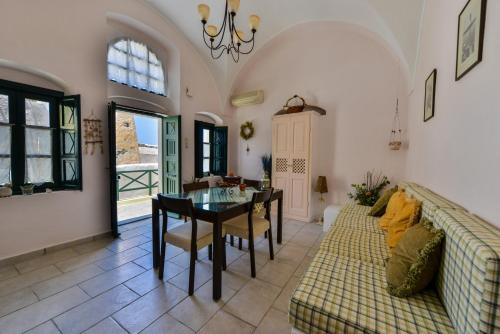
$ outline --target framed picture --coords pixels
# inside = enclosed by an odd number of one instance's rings
[[[430,119],[434,117],[435,109],[436,82],[437,76],[437,69],[434,69],[429,76],[426,81],[425,86],[425,90],[424,113],[424,122],[426,122]]]
[[[460,80],[465,75],[473,68],[482,61],[486,13],[486,6],[487,0],[469,0],[459,16],[458,29],[457,49],[456,70],[456,81]]]

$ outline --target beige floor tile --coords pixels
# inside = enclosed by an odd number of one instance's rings
[[[102,260],[96,262],[95,264],[105,270],[110,270],[116,268],[125,264],[148,254],[146,250],[138,247],[134,247],[125,251],[112,255]]]
[[[182,300],[187,297],[187,294],[183,291],[168,283],[165,283],[143,296],[113,315],[113,318],[130,333],[137,333],[139,332],[148,326],[163,314],[176,305]]]
[[[273,260],[275,261],[270,261],[261,269],[257,273],[257,278],[264,281],[280,287],[284,287],[296,269],[298,265],[291,265],[287,263],[281,263],[277,260]]]
[[[127,264],[102,274],[84,282],[80,284],[80,287],[88,294],[92,297],[94,297],[116,286],[129,280],[145,271],[143,268],[133,263],[127,263]]]
[[[24,333],[27,334],[59,334],[60,332],[57,328],[52,321],[48,321]]]
[[[41,256],[39,256],[29,260],[15,264],[16,268],[18,269],[20,273],[25,273],[37,269],[48,266],[67,259],[78,256],[78,253],[74,250],[70,248],[68,249],[64,249],[59,251],[51,252]]]
[[[15,311],[32,304],[38,301],[38,299],[35,294],[31,291],[32,290],[28,288],[13,293],[0,298],[0,317],[1,317]]]
[[[77,287],[74,287],[29,306],[6,316],[0,319],[0,327],[4,333],[19,333],[35,327],[68,310],[88,300],[89,298],[82,290]]]
[[[96,325],[82,333],[85,334],[127,334],[127,331],[122,328],[119,324],[117,324],[115,320],[111,318],[107,318],[102,321]]]
[[[287,283],[276,300],[275,301],[273,305],[273,307],[283,312],[288,313],[288,309],[290,300],[293,293],[300,280],[298,277],[292,277]]]
[[[288,242],[302,246],[311,247],[313,247],[317,241],[320,233],[310,232],[309,231],[305,232],[300,231]]]
[[[0,281],[8,279],[19,275],[19,273],[16,268],[12,265],[8,265],[10,266],[0,267]]]
[[[185,269],[189,268],[190,262],[190,253],[188,252],[182,252],[182,253],[167,260],[175,264],[184,268]],[[200,261],[205,260],[208,256],[208,254],[206,250],[200,250],[198,253],[198,261]]]
[[[152,254],[150,253],[148,254],[143,256],[133,261],[135,264],[139,265],[144,268],[144,269],[149,270],[153,268],[153,261]]]
[[[30,286],[37,283],[51,278],[61,274],[61,271],[56,268],[56,266],[50,266],[32,271],[29,272],[0,282],[0,297],[14,292]]]
[[[54,318],[54,322],[61,331],[66,334],[76,333],[80,333],[90,328],[138,298],[138,295],[133,292],[129,289],[122,285],[120,285],[111,290],[76,307]]]
[[[242,274],[237,272],[232,271],[231,268],[226,269],[228,270],[222,272],[222,287],[223,289],[227,287],[230,289],[235,290],[240,290],[251,278],[250,273],[246,274]]]
[[[158,277],[158,272],[152,269],[151,269],[139,275],[124,283],[128,287],[138,294],[143,295],[147,293],[162,284],[162,282]],[[184,271],[184,269],[172,263],[168,263],[168,266],[165,266],[163,282],[165,282]]]
[[[106,237],[104,238],[100,238],[96,240],[80,244],[72,247],[74,250],[80,254],[83,254],[102,249],[108,246],[112,243],[113,239],[111,238]]]
[[[204,334],[248,334],[253,333],[255,328],[249,324],[245,322],[222,310],[219,310],[216,314],[201,330],[199,333]]]
[[[133,238],[133,237],[141,235],[148,232],[149,231],[151,231],[151,227],[149,226],[141,226],[129,230],[120,232],[120,239],[125,240]]]
[[[169,315],[165,314],[144,330],[140,334],[161,334],[165,333],[186,334],[194,334],[194,332],[190,329]]]
[[[268,283],[256,279],[252,279],[228,302],[224,308],[224,311],[228,312],[245,321],[255,326],[258,325],[281,291],[280,289]]]
[[[299,277],[301,277],[306,271],[309,267],[314,257],[306,256],[302,261],[297,269],[294,273],[294,276]]]
[[[57,267],[64,272],[68,272],[87,265],[110,256],[116,254],[105,248],[101,248],[101,249],[90,251],[76,257],[63,261],[56,263]]]
[[[114,240],[111,244],[106,247],[107,249],[117,253],[122,252],[128,249],[132,248],[150,241],[150,238],[148,238],[142,235],[140,235],[135,237],[125,240],[118,239]]]
[[[38,283],[32,286],[32,289],[40,299],[43,299],[85,281],[98,275],[104,273],[104,271],[95,265],[91,264],[66,273],[55,277],[51,279]]]
[[[222,290],[222,295],[219,301],[215,302],[212,297],[212,281],[210,280],[198,289],[195,292],[193,296],[189,296],[173,308],[169,313],[172,316],[195,331],[199,331],[206,322],[234,295],[236,291],[224,286]]]
[[[310,248],[308,247],[291,244],[287,244],[277,253],[276,257],[282,262],[286,262],[290,264],[294,264],[297,265],[301,263],[303,259],[306,255]]]
[[[207,260],[197,261],[196,264],[194,286],[194,288],[197,289],[211,279],[213,275],[213,271],[211,262]],[[182,273],[168,280],[170,283],[187,292],[189,288],[188,281],[189,283],[189,269],[185,269]],[[168,267],[169,263],[166,264]]]
[[[291,334],[292,326],[288,322],[288,318],[287,314],[271,308],[264,318],[261,323],[257,329],[254,333],[257,334],[270,334],[268,333],[277,334]]]
[[[251,276],[251,268],[250,259],[249,255],[244,255],[237,260],[232,263],[228,266],[228,270],[238,273],[242,275]],[[259,271],[264,265],[267,261],[267,260],[263,261],[267,257],[260,255],[260,256],[256,254],[256,271]]]

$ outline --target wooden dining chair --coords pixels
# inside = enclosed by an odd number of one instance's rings
[[[184,192],[188,192],[198,190],[205,189],[209,188],[209,183],[208,181],[205,181],[201,182],[197,182],[185,184],[183,184],[183,190]]]
[[[189,292],[189,296],[193,294],[194,290],[195,262],[197,258],[197,252],[201,249],[213,244],[213,224],[202,221],[198,221],[194,215],[194,210],[191,198],[183,199],[170,198],[158,193],[159,208],[162,212],[163,220],[161,246],[161,254],[159,272],[159,279],[163,279],[164,271],[166,247],[166,243],[170,244],[190,252]],[[169,218],[167,213],[174,210],[178,213],[190,217],[190,221],[169,230],[168,225]],[[222,255],[222,264],[223,270],[226,270],[226,254],[224,245]],[[222,235],[218,237],[225,241],[225,231],[222,227]]]
[[[270,219],[270,206],[273,188],[260,192],[255,192],[253,195],[248,214],[241,215],[224,223],[223,226],[228,234],[233,235],[248,240],[251,264],[251,277],[256,278],[254,239],[259,236],[264,234],[267,232],[269,243],[270,260],[274,259],[272,235],[272,227]]]
[[[249,187],[252,187],[258,190],[261,189],[261,181],[248,179],[243,179],[242,183]]]

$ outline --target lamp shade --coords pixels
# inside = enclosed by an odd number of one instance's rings
[[[322,194],[324,193],[328,193],[328,188],[327,183],[326,176],[318,176],[318,178],[315,189],[315,192],[318,192]]]
[[[206,29],[208,34],[210,37],[214,37],[216,36],[218,31],[217,26],[213,25],[208,25]]]
[[[208,5],[204,4],[200,4],[199,6],[198,4],[198,11],[200,16],[202,20],[207,21],[209,21],[208,20],[210,13],[210,8]]]
[[[235,13],[238,12],[240,5],[240,0],[228,0],[230,9],[232,10],[230,11]]]
[[[260,17],[256,15],[251,15],[249,19],[250,29],[254,30],[258,30],[260,23]]]
[[[244,38],[244,34],[243,31],[238,30],[233,33],[233,40],[234,44],[241,44],[242,39]]]

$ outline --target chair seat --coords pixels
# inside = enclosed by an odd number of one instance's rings
[[[166,232],[165,235],[165,241],[170,244],[183,249],[186,251],[190,251],[191,247],[192,223],[191,220]],[[197,250],[201,249],[213,243],[213,224],[198,220],[197,221]],[[222,236],[225,234],[224,227]]]
[[[245,239],[249,239],[248,219],[248,215],[244,214],[230,220],[224,223],[223,226],[227,234],[231,235]],[[253,223],[253,233],[254,237],[259,236],[265,233],[269,229],[270,225],[269,221],[259,216],[254,214],[252,221]]]

